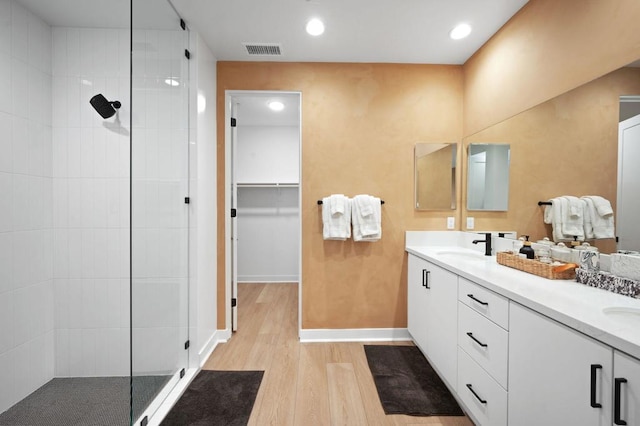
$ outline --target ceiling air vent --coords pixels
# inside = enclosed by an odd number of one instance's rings
[[[282,55],[282,49],[280,44],[274,43],[242,43],[246,50],[248,55],[255,56],[278,56]]]

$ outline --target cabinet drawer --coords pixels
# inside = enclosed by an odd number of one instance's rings
[[[459,347],[458,352],[458,395],[475,421],[482,426],[507,426],[507,392],[494,380],[474,361]]]
[[[506,330],[508,330],[508,316],[509,308],[508,299],[466,279],[459,277],[459,291],[458,296],[459,300],[472,309],[478,312]]]
[[[502,387],[507,388],[508,379],[507,370],[508,348],[508,332],[498,326],[464,304],[459,301],[458,318],[458,345],[475,361],[491,375]]]

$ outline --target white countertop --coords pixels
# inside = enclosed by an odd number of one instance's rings
[[[408,231],[406,251],[446,269],[570,327],[632,356],[640,359],[640,315],[626,322],[623,318],[609,316],[602,312],[604,308],[614,307],[640,309],[640,300],[591,287],[570,280],[550,280],[498,264],[494,255],[478,258],[441,254],[445,252],[458,251],[478,254],[483,253],[484,245],[465,247],[467,238],[457,236],[455,241],[448,238],[433,241],[436,245],[423,244],[421,239],[411,238]],[[455,244],[445,245],[448,241]]]

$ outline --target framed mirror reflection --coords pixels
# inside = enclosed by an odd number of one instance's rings
[[[471,143],[468,148],[467,187],[467,210],[508,211],[509,191],[510,144],[484,144]]]
[[[416,143],[414,150],[415,190],[415,210],[456,210],[456,177],[457,143]]]

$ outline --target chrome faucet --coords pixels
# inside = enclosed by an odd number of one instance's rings
[[[485,239],[483,240],[473,240],[472,242],[473,244],[484,243],[485,245],[485,256],[491,256],[492,254],[492,244],[491,233],[485,233],[481,235],[485,235]]]

